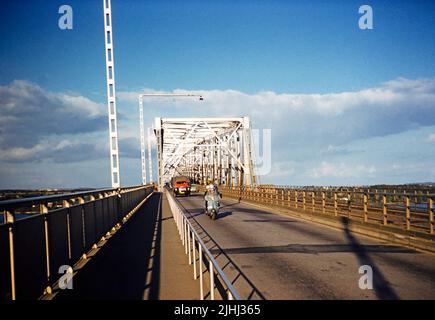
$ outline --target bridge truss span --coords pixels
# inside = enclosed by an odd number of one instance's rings
[[[256,176],[254,172],[254,164],[250,121],[249,117],[236,117],[232,118],[155,118],[155,132],[157,143],[158,173],[159,184],[160,188],[174,176],[181,175],[187,176],[193,181],[203,184],[209,179],[220,185],[235,186],[252,185],[256,183]]]

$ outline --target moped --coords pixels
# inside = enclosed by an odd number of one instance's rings
[[[220,197],[219,193],[215,192],[212,193],[210,192],[206,194],[205,198],[206,204],[207,202],[206,209],[206,214],[214,221],[219,213],[220,200]]]

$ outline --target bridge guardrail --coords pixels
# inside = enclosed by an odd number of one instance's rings
[[[197,233],[181,208],[177,204],[171,192],[165,188],[164,191],[167,197],[182,243],[189,258],[189,265],[193,264],[194,274],[194,280],[198,278],[196,254],[198,250],[198,258],[200,286],[200,299],[204,300],[204,293],[203,264],[204,260],[208,260],[208,269],[210,277],[210,300],[215,300],[214,288],[216,280],[223,288],[225,286],[224,292],[219,291],[223,300],[239,300],[241,299],[238,293],[224,273],[215,259]]]
[[[379,224],[405,230],[409,232],[413,231],[431,235],[435,235],[434,206],[435,194],[425,193],[372,192],[351,190],[324,189],[320,188],[313,189],[301,188],[303,189],[282,187],[283,188],[269,187],[244,188],[236,187],[220,186],[220,191],[225,195],[243,200],[295,210],[339,217],[345,217],[358,220],[364,223]]]
[[[72,266],[81,259],[86,259],[87,251],[97,247],[97,243],[116,230],[129,213],[149,194],[153,191],[153,186],[142,186],[138,187],[113,189],[104,189],[60,195],[13,200],[0,201],[0,211],[4,213],[5,223],[0,225],[0,300],[33,299],[38,299],[44,294],[50,294],[54,285],[62,275],[58,271],[61,266]],[[38,206],[39,214],[35,214],[16,220],[15,213],[20,207]]]
[[[414,196],[418,196],[430,194],[435,194],[435,186],[410,186],[406,185],[390,186],[383,186],[385,187],[377,186],[308,186],[286,185],[264,184],[259,184],[256,188],[267,189],[278,189],[305,190],[315,190],[320,191],[325,190],[343,192],[358,192],[377,193],[381,194],[385,193],[396,194],[413,194]]]

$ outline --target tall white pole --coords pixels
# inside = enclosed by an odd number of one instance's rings
[[[111,182],[112,188],[116,188],[120,186],[119,154],[118,151],[118,136],[116,102],[115,77],[114,58],[114,50],[112,26],[111,1],[109,0],[103,0],[104,12],[105,47],[106,55],[106,72],[107,94],[109,129],[110,169],[111,167]]]
[[[140,138],[141,158],[141,164],[142,184],[146,185],[147,182],[146,177],[146,169],[145,148],[145,139],[143,113],[143,105],[142,96],[139,96],[139,100],[140,128]]]
[[[152,158],[151,141],[151,129],[153,128],[148,127],[148,151],[149,169],[149,179],[151,184],[153,181],[153,177],[152,162]]]

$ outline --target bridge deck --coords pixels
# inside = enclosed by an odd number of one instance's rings
[[[221,212],[217,220],[213,221],[204,215],[204,203],[201,194],[176,200],[186,209],[191,222],[228,277],[244,299],[433,299],[435,295],[435,256],[354,234],[347,229],[341,230],[329,228],[288,216],[274,214],[273,209],[265,210],[229,199],[223,199]],[[74,277],[74,289],[61,291],[57,298],[96,299],[199,299],[199,283],[193,279],[192,270],[182,246],[165,196],[156,192]],[[370,265],[373,269],[374,290],[362,290],[357,286],[361,275],[357,271],[361,265]]]
[[[73,290],[64,290],[59,293],[56,298],[63,299],[165,299],[187,299],[191,300],[199,298],[199,283],[194,281],[192,267],[188,265],[188,259],[185,254],[165,196],[160,193],[155,193],[129,220],[74,277]]]
[[[339,230],[284,215],[275,214],[273,209],[262,209],[227,198],[223,198],[221,211],[218,219],[214,221],[204,214],[203,196],[194,196],[176,199],[188,211],[188,215],[212,253],[216,254],[217,260],[243,298],[290,299],[435,299],[435,256],[352,233],[346,228]],[[358,285],[361,274],[357,271],[361,265],[370,265],[373,269],[373,290],[361,290]]]

